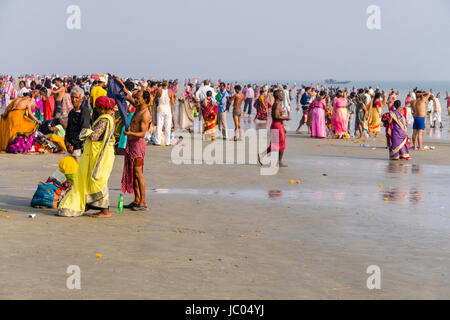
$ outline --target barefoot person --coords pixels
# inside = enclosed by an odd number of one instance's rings
[[[424,151],[422,143],[422,136],[425,129],[426,105],[425,105],[431,94],[430,92],[426,92],[416,91],[416,99],[413,108],[414,123],[413,126],[413,134],[412,138],[413,142],[413,150],[417,150],[417,141],[419,146],[419,151]]]
[[[80,138],[85,139],[83,152],[81,157],[79,166],[72,189],[66,195],[58,206],[58,215],[68,217],[77,217],[83,215],[86,210],[93,209],[98,209],[101,211],[91,216],[102,218],[111,217],[109,206],[109,198],[108,181],[115,161],[114,148],[115,139],[114,135],[115,121],[113,117],[113,109],[115,105],[115,101],[107,97],[103,96],[96,99],[96,108],[100,114],[97,120],[94,122],[92,130],[85,130]]]
[[[146,90],[142,89],[132,96],[128,93],[127,99],[136,109],[130,124],[130,131],[123,131],[128,138],[124,162],[124,168],[122,180],[122,193],[135,193],[135,198],[133,202],[123,207],[135,211],[140,211],[147,210],[147,204],[145,198],[145,179],[143,173],[143,169],[146,147],[145,135],[149,128],[152,118],[148,106],[150,99],[150,93]]]
[[[390,153],[390,160],[397,160],[401,159],[408,160],[409,156],[407,126],[406,120],[401,111],[401,102],[397,99],[393,104],[394,111],[389,111],[389,124],[386,130],[390,138],[387,140]]]
[[[301,106],[303,114],[298,127],[296,131],[297,134],[301,134],[301,128],[307,121],[307,112],[309,108],[309,106],[312,100],[312,96],[311,89],[309,86],[302,95],[300,101]]]
[[[283,156],[285,148],[285,142],[286,134],[284,126],[282,121],[288,121],[291,119],[287,116],[283,116],[282,113],[281,103],[284,99],[284,95],[282,90],[276,90],[274,94],[275,102],[272,108],[272,123],[270,128],[271,130],[271,142],[267,150],[258,155],[258,161],[261,166],[262,164],[261,159],[266,155],[272,151],[279,152],[279,161],[278,163],[279,167],[288,167],[282,161]]]
[[[163,82],[161,87],[158,91],[156,96],[158,100],[157,115],[157,123],[155,139],[155,145],[161,145],[162,140],[163,128],[164,126],[164,141],[166,146],[171,146],[171,132],[173,123],[172,118],[172,109],[175,104],[175,96],[173,92],[168,89],[168,82]]]
[[[443,128],[442,117],[442,113],[440,101],[438,98],[433,95],[431,95],[429,99],[431,99],[431,101],[429,103],[431,104],[432,114],[432,123],[431,128],[436,128],[436,122],[438,122],[441,129]]]
[[[233,118],[235,126],[235,130],[234,141],[237,141],[237,132],[239,132],[239,140],[243,139],[242,138],[241,117],[242,113],[241,108],[242,103],[244,100],[244,96],[241,91],[241,89],[242,89],[240,85],[236,85],[234,88],[235,90],[235,94],[231,96],[228,100],[228,103],[227,110],[232,103],[233,105]]]

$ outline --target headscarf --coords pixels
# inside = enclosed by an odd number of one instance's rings
[[[186,99],[190,99],[194,96],[193,95],[191,91],[191,87],[190,86],[186,86],[185,91],[183,95],[184,98]]]
[[[101,96],[97,98],[95,102],[95,107],[110,110],[112,110],[116,104],[115,100],[111,98],[109,98],[105,96]]]

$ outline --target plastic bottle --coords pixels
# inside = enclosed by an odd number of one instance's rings
[[[124,200],[122,192],[119,197],[118,204],[117,214],[118,213],[120,214],[124,212],[123,211]]]

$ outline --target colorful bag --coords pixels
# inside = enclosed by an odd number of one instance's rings
[[[38,187],[33,197],[30,205],[34,208],[44,207],[56,209],[58,205],[60,199],[61,191],[55,184],[51,182],[47,183],[43,183],[41,182]]]

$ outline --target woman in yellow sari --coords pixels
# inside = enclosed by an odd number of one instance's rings
[[[92,129],[85,129],[81,132],[80,137],[84,141],[84,150],[80,160],[79,168],[75,175],[72,189],[66,195],[59,205],[58,210],[58,216],[75,217],[83,215],[84,212],[90,209],[100,209],[99,213],[92,215],[98,217],[110,217],[109,204],[109,199],[108,180],[113,167],[115,157],[114,152],[114,130],[115,122],[113,116],[113,110],[115,103],[113,99],[102,96],[96,99],[95,106],[101,115],[95,122]]]
[[[371,101],[369,105],[368,126],[368,132],[371,133],[375,134],[376,138],[380,132],[381,128],[381,111],[382,107],[381,98],[381,93],[377,92],[374,97]]]

